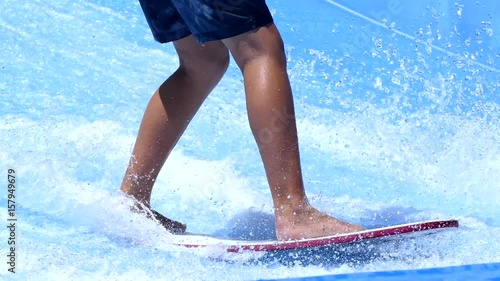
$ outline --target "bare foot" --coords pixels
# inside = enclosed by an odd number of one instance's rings
[[[182,234],[186,232],[186,225],[182,223],[167,218],[161,214],[154,210],[151,210],[155,220],[157,220],[165,229],[173,234]],[[151,219],[151,215],[147,212],[146,211],[147,217]]]
[[[132,207],[132,212],[142,213],[149,219],[153,220],[157,222],[163,226],[167,231],[173,234],[182,234],[186,232],[186,225],[182,223],[172,220],[164,216],[158,212],[149,208],[149,207],[143,205],[143,204],[138,203]]]
[[[355,232],[364,230],[364,228],[360,226],[351,224],[328,215],[314,208],[309,206],[290,212],[282,212],[276,215],[276,232],[278,241],[295,240],[340,234]]]

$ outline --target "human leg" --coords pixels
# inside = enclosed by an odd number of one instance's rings
[[[282,39],[275,25],[271,24],[252,31],[223,40],[243,73],[246,95],[247,107],[250,125],[261,155],[271,191],[275,209],[276,223],[276,232],[279,240],[298,239],[358,231],[363,228],[334,218],[317,210],[310,205],[305,194],[302,176],[292,92],[286,68],[286,58],[284,53]]]
[[[121,186],[123,192],[133,197],[142,204],[149,208],[151,192],[158,174],[169,154],[203,102],[220,80],[229,65],[229,56],[227,48],[220,42],[211,42],[201,45],[191,36],[184,38],[174,42],[174,46],[178,54],[180,66],[159,88],[153,95],[145,111],[130,161]],[[178,228],[186,228],[179,224],[172,224]]]
[[[140,0],[156,40],[160,42],[168,42],[169,38],[180,38],[186,33],[193,33],[200,42],[232,38],[224,40],[225,45],[229,47],[245,78],[245,86],[250,124],[261,153],[272,194],[275,207],[277,232],[279,240],[303,238],[358,230],[361,228],[338,220],[318,211],[309,205],[304,190],[301,172],[296,128],[291,91],[286,70],[286,62],[283,50],[283,44],[276,28],[272,23],[272,18],[264,0],[177,0],[154,2],[154,0]],[[165,98],[162,93],[172,90],[181,90],[167,80],[153,97],[145,115],[134,151],[137,155],[137,159],[132,159],[121,189],[134,196],[148,206],[152,187],[160,168],[190,119],[188,114],[175,113],[176,109],[168,106],[169,97]],[[175,81],[184,81],[176,76],[177,72],[168,80]],[[193,116],[199,106],[191,112]],[[163,144],[158,149],[155,144]],[[176,11],[171,10],[174,3]],[[179,124],[178,120],[186,121]]]

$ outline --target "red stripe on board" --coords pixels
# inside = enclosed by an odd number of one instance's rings
[[[254,245],[227,245],[226,247],[227,252],[253,251],[265,251],[286,250],[318,247],[339,244],[354,242],[358,241],[391,236],[422,231],[445,228],[458,227],[460,223],[456,220],[447,220],[445,221],[435,221],[416,223],[370,230],[354,233],[332,236],[308,239],[300,240],[277,242],[272,244]],[[178,244],[177,245],[189,248],[202,248],[213,245],[210,245]],[[225,246],[216,244],[212,246]]]

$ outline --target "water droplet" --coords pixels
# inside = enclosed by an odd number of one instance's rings
[[[489,27],[491,26],[491,22],[487,21],[482,21],[481,24],[484,28]]]
[[[469,38],[465,40],[464,44],[468,47],[470,47],[471,39]]]
[[[460,18],[462,15],[463,7],[465,6],[461,5],[457,4],[459,3],[455,3],[455,7],[457,7],[457,14]]]

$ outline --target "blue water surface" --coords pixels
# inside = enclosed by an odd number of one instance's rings
[[[437,268],[413,270],[377,272],[333,275],[285,279],[291,281],[316,281],[339,280],[355,280],[359,281],[366,280],[375,281],[380,280],[386,281],[409,280],[419,280],[423,281],[432,280],[483,280],[500,280],[500,263],[495,263],[493,264],[478,264]]]
[[[315,206],[338,217],[370,227],[436,219],[460,219],[461,229],[381,246],[376,255],[356,254],[354,259],[332,259],[336,253],[322,252],[315,256],[291,256],[285,260],[254,255],[225,255],[208,251],[196,251],[169,246],[172,237],[155,224],[129,211],[129,201],[118,191],[146,104],[158,85],[177,68],[178,62],[172,44],[160,45],[154,41],[137,1],[85,0],[19,1],[5,0],[0,3],[0,168],[6,179],[8,168],[16,171],[17,261],[15,274],[9,273],[4,262],[0,280],[263,280],[346,274],[456,267],[500,263],[500,36],[499,2],[495,0],[468,1],[456,0],[410,2],[398,0],[309,0],[267,1],[285,42],[297,113],[302,163],[308,196]],[[152,207],[171,217],[187,223],[189,231],[233,236],[273,237],[272,203],[259,155],[248,125],[241,74],[233,62],[227,74],[207,100],[166,162],[153,190]],[[2,242],[2,255],[7,255],[8,228],[1,228]],[[8,204],[0,204],[0,213],[7,224]],[[6,202],[7,188],[0,188],[0,197]]]

